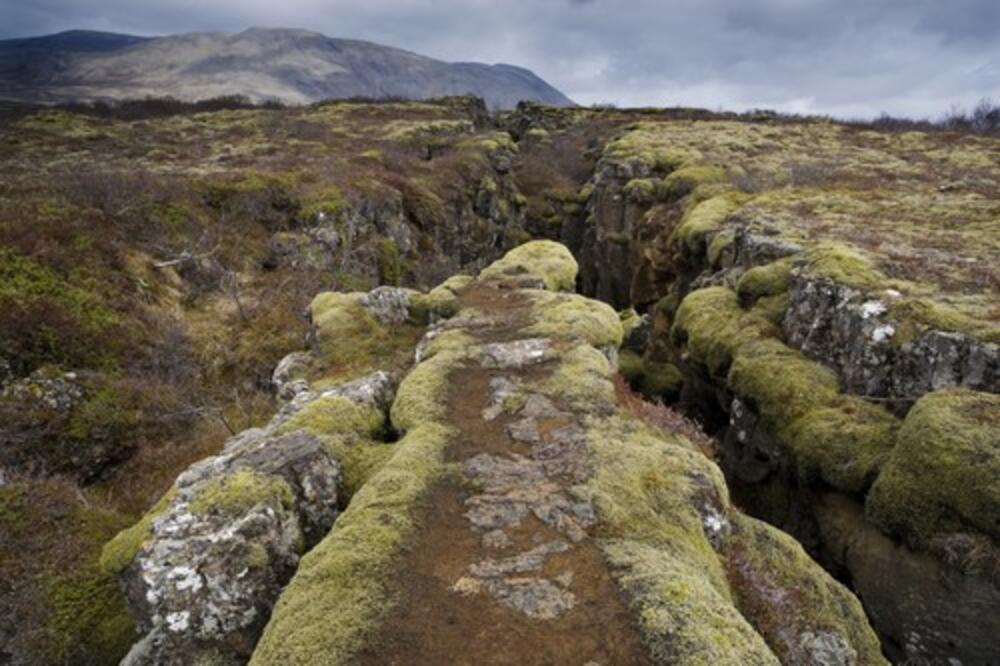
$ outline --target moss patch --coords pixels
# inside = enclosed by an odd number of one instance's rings
[[[572,294],[554,294],[543,292],[532,296],[532,318],[535,322],[524,331],[527,335],[585,342],[597,348],[611,348],[616,349],[621,345],[624,332],[619,316],[611,307],[604,303]]]
[[[794,538],[758,520],[741,515],[735,515],[729,549],[729,567],[738,603],[743,613],[766,640],[782,663],[814,663],[817,656],[801,638],[810,635],[834,634],[855,651],[857,664],[889,664],[882,656],[878,639],[868,623],[860,603],[854,595],[820,568],[806,553]]]
[[[318,437],[323,443],[326,450],[340,462],[343,474],[345,499],[350,499],[363,484],[391,457],[394,447],[375,440],[386,428],[386,417],[382,411],[374,407],[361,405],[341,396],[323,396],[309,403],[279,428],[280,433],[303,431]]]
[[[211,479],[201,487],[191,501],[189,506],[192,513],[197,514],[217,513],[229,516],[240,516],[259,504],[274,502],[287,508],[293,503],[293,493],[286,481],[280,477],[270,476],[248,469],[241,469],[235,472]]]
[[[110,573],[119,573],[130,565],[145,542],[151,536],[152,522],[168,508],[176,493],[175,489],[171,488],[137,523],[119,533],[104,546],[100,559],[101,568]]]
[[[995,540],[1000,538],[1000,422],[1000,396],[961,389],[946,389],[925,395],[916,403],[907,416],[899,433],[897,446],[888,459],[868,498],[866,507],[869,517],[886,531],[906,538],[913,544],[925,543],[936,534],[974,529],[983,532]]]
[[[318,374],[326,378],[344,381],[366,375],[378,369],[392,370],[408,362],[413,348],[423,333],[423,327],[411,324],[388,326],[381,324],[358,300],[362,294],[358,293],[324,292],[313,299],[310,309],[318,340],[317,344],[320,357]]]
[[[393,457],[360,489],[325,539],[304,557],[293,579],[283,592],[250,662],[254,665],[315,664],[339,665],[348,663],[370,637],[395,600],[388,585],[393,577],[393,562],[412,534],[420,499],[444,470],[443,451],[452,433],[442,426],[426,423],[414,427],[396,446]]]
[[[723,506],[729,504],[721,472],[687,442],[665,440],[634,420],[617,417],[592,423],[588,435],[595,473],[586,486],[600,519],[600,542],[618,583],[637,616],[645,643],[657,663],[698,664],[717,662],[734,663],[779,664],[765,643],[733,605],[723,567],[704,532],[702,518],[694,507],[704,505],[706,496]]]
[[[543,281],[547,289],[554,291],[574,291],[578,266],[576,261],[566,247],[556,242],[540,240],[528,242],[508,252],[504,257],[490,265],[480,273],[480,279],[490,280],[523,275],[534,277]]]

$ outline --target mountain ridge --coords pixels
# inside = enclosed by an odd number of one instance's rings
[[[511,108],[524,99],[568,107],[574,102],[526,68],[504,63],[446,62],[403,49],[363,40],[330,37],[314,31],[286,28],[250,28],[238,33],[204,32],[184,33],[155,37],[77,30],[35,37],[0,40],[0,99],[36,103],[114,100],[171,96],[188,102],[226,95],[243,95],[255,101],[278,101],[295,104],[350,97],[399,97],[418,100],[441,96],[470,94],[482,97],[491,108]]]

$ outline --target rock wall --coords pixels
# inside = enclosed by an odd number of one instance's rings
[[[919,498],[921,485],[944,484],[968,464],[983,465],[996,477],[997,428],[992,406],[998,393],[997,343],[976,332],[936,328],[941,321],[962,322],[927,315],[936,306],[893,290],[891,281],[847,247],[788,240],[764,221],[740,217],[716,176],[706,170],[684,187],[677,185],[699,167],[684,167],[654,184],[642,206],[625,194],[642,190],[640,178],[659,177],[646,159],[611,156],[594,177],[588,228],[577,247],[593,278],[582,278],[584,291],[614,303],[652,307],[653,334],[636,370],[636,382],[648,384],[649,366],[676,363],[684,379],[679,403],[719,433],[721,462],[741,506],[796,535],[827,567],[853,583],[893,659],[986,663],[999,658],[991,637],[996,629],[980,618],[1000,610],[991,571],[999,553],[996,528],[975,519],[956,492],[944,491],[925,510],[960,517],[917,534],[903,505]],[[920,445],[907,410],[922,397],[936,416],[960,429],[952,449],[941,448],[933,480],[908,471],[907,483],[888,483]],[[984,515],[995,515],[1000,500],[992,499],[994,482],[984,481],[973,506]],[[905,575],[905,584],[886,586],[877,570],[890,559]],[[833,513],[816,497],[819,491],[836,504],[868,508]],[[962,411],[973,410],[979,416],[962,422]],[[972,390],[952,394],[951,386]]]

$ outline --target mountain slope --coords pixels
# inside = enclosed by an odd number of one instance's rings
[[[53,102],[171,96],[189,101],[239,93],[255,100],[277,99],[289,103],[305,103],[331,98],[362,97],[401,97],[417,99],[470,93],[483,98],[493,108],[510,108],[523,99],[559,105],[571,105],[572,101],[528,70],[504,64],[448,63],[406,51],[363,41],[331,38],[305,30],[251,29],[235,35],[216,33],[190,33],[151,39],[122,35],[77,31],[36,38],[0,41],[0,98],[32,102]]]

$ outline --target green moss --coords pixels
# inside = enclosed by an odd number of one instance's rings
[[[582,341],[600,349],[611,348],[617,349],[621,345],[624,333],[619,316],[611,307],[604,303],[573,294],[555,294],[548,292],[541,292],[532,295],[532,319],[536,322],[524,330],[527,335],[551,338],[561,340]]]
[[[789,304],[789,297],[787,293],[771,296],[767,296],[759,298],[754,306],[751,310],[752,314],[772,324],[777,328],[781,326]]]
[[[707,249],[707,258],[710,266],[714,268],[719,267],[724,252],[732,246],[736,235],[732,231],[724,230],[713,235],[711,240]]]
[[[407,324],[389,327],[382,324],[364,307],[359,303],[360,293],[323,292],[314,298],[310,307],[312,319],[317,332],[317,342],[322,374],[341,381],[366,375],[377,369],[389,370],[408,360],[413,347],[423,334],[423,327]]]
[[[887,532],[907,538],[914,545],[924,544],[935,535],[946,532],[977,530],[996,540],[1000,537],[997,509],[1000,505],[1000,396],[963,389],[946,389],[927,394],[918,400],[907,416],[899,433],[897,445],[886,462],[868,497],[866,508],[870,518]]]
[[[115,665],[124,657],[135,637],[135,629],[128,614],[124,597],[113,577],[98,565],[102,545],[127,523],[127,519],[119,513],[86,502],[75,485],[55,479],[38,479],[29,481],[12,481],[0,487],[0,578],[4,581],[3,602],[14,631],[5,635],[5,649],[22,663]]]
[[[450,387],[449,375],[459,361],[465,358],[464,350],[456,351],[449,350],[435,355],[417,365],[404,379],[401,383],[391,410],[391,420],[395,428],[402,432],[406,432],[423,422],[442,420],[446,412],[446,396]]]
[[[76,367],[111,367],[115,363],[105,338],[122,324],[122,317],[107,306],[101,296],[84,276],[61,277],[49,268],[9,250],[0,248],[0,311],[4,311],[7,324],[0,333],[0,347],[10,358],[30,366],[51,362]]]
[[[882,407],[852,396],[841,396],[830,405],[814,409],[788,427],[786,437],[794,453],[803,482],[806,486],[814,479],[819,479],[837,489],[852,493],[865,493],[873,482],[881,466],[895,445],[900,421]]]
[[[833,403],[839,394],[839,381],[835,371],[807,359],[800,353],[773,339],[762,339],[743,345],[734,359],[728,378],[729,385],[742,399],[751,401],[767,426],[778,432],[791,425],[793,421],[820,407]]]
[[[99,137],[101,124],[96,118],[86,115],[59,110],[45,110],[27,116],[14,124],[19,129],[45,132],[71,138],[94,138]]]
[[[634,420],[617,417],[589,424],[588,437],[594,473],[586,488],[599,517],[599,542],[616,580],[638,620],[643,639],[656,663],[686,664],[725,663],[775,664],[779,663],[732,603],[724,568],[704,533],[703,520],[696,507],[704,506],[707,496],[724,508],[729,504],[722,473],[687,441],[665,439]]]
[[[100,565],[103,570],[109,573],[116,574],[125,570],[132,562],[139,551],[151,534],[153,521],[168,509],[177,491],[172,488],[135,524],[119,533],[104,546],[100,559]]]
[[[724,169],[715,165],[704,165],[700,166],[686,166],[672,172],[664,180],[664,186],[670,196],[674,198],[680,198],[690,193],[695,187],[705,184],[723,184],[728,183],[729,179]]]
[[[563,402],[571,408],[580,412],[598,414],[613,411],[616,398],[613,385],[610,380],[613,374],[613,370],[605,356],[589,344],[579,344],[562,353],[557,367],[549,377],[541,381],[535,388],[550,397]]]
[[[280,477],[267,475],[250,469],[241,469],[235,472],[211,479],[197,493],[190,501],[190,509],[195,515],[213,513],[235,516],[243,515],[256,505],[267,502],[277,502],[287,508],[293,503],[293,493],[287,482]]]
[[[736,290],[741,302],[747,305],[754,304],[759,298],[776,296],[787,292],[789,286],[788,281],[795,264],[795,258],[787,257],[761,266],[755,266],[747,270],[739,279],[736,286]]]
[[[322,664],[332,666],[349,663],[367,639],[371,638],[379,624],[396,601],[391,585],[395,580],[394,563],[416,528],[417,508],[428,489],[444,472],[443,452],[452,434],[446,427],[424,421],[415,425],[396,446],[392,458],[357,492],[349,506],[323,541],[303,558],[295,576],[283,592],[250,662],[254,666],[289,664]]]
[[[343,484],[345,499],[350,499],[359,488],[371,477],[392,454],[393,446],[375,440],[385,429],[385,415],[377,408],[360,404],[340,396],[323,396],[311,402],[280,427],[279,433],[303,431],[318,437],[323,443],[328,452],[340,462],[344,478]]]
[[[973,318],[957,309],[941,303],[937,303],[927,298],[907,298],[891,303],[888,315],[897,325],[896,331],[891,340],[894,345],[901,345],[919,338],[921,334],[929,330],[935,330],[964,333],[984,342],[1000,343],[1000,328],[994,323],[988,323]]]
[[[671,333],[674,338],[685,338],[685,351],[690,357],[706,366],[710,374],[717,375],[727,370],[735,354],[741,346],[774,332],[773,325],[763,319],[741,309],[735,291],[722,287],[710,287],[692,292],[685,297],[677,311]]]
[[[345,200],[343,194],[338,188],[331,186],[315,194],[303,207],[300,214],[307,220],[317,220],[321,217],[329,218],[331,221],[337,219],[345,207]]]
[[[504,257],[490,265],[480,273],[480,279],[487,280],[500,279],[511,276],[528,275],[542,280],[546,288],[553,291],[574,291],[578,265],[572,255],[566,247],[553,241],[539,240],[526,243],[508,252]]]
[[[135,639],[135,628],[118,585],[112,576],[98,566],[95,558],[73,572],[49,575],[44,581],[53,613],[50,628],[53,639],[52,651],[70,663],[115,664],[127,653]]]
[[[870,260],[857,250],[847,245],[836,243],[821,243],[807,250],[804,270],[806,274],[829,278],[837,283],[863,289],[869,289],[889,286],[889,280],[875,268]]]
[[[619,372],[629,383],[647,397],[660,398],[665,396],[674,397],[678,395],[683,381],[682,373],[675,365],[668,363],[658,363],[646,360],[630,350],[622,350],[619,355]]]
[[[738,514],[733,518],[733,530],[730,540],[729,568],[740,609],[767,642],[781,663],[812,663],[817,657],[800,641],[804,634],[835,633],[856,652],[856,664],[886,665],[877,636],[868,623],[863,609],[857,598],[813,561],[793,537],[759,520]]]
[[[471,276],[457,275],[425,294],[421,293],[414,294],[411,298],[410,309],[413,320],[419,323],[429,323],[436,320],[449,318],[457,314],[459,307],[457,292],[473,280]]]
[[[728,192],[714,196],[689,207],[672,237],[673,241],[692,258],[699,258],[705,256],[708,248],[708,236],[718,231],[727,218],[739,208],[743,200],[743,196],[737,193]]]
[[[394,239],[387,237],[379,239],[376,245],[376,257],[380,284],[396,286],[400,284],[402,279],[402,264],[399,246]]]
[[[623,192],[628,199],[634,202],[642,204],[649,203],[655,200],[657,196],[658,184],[654,179],[646,178],[638,178],[628,181],[623,188]]]

